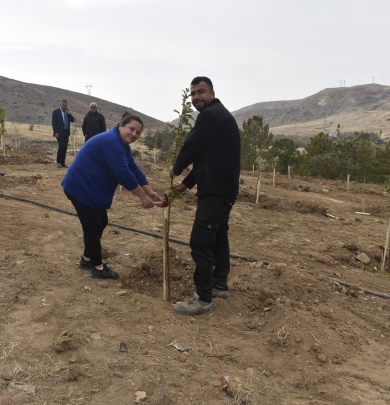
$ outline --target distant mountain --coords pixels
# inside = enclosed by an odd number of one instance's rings
[[[96,102],[104,115],[106,120],[107,126],[112,127],[118,123],[124,111],[128,111],[136,115],[140,116],[144,123],[146,129],[162,129],[166,127],[166,123],[127,107],[92,96],[59,88],[41,85],[26,83],[0,76],[0,104],[6,111],[8,121],[31,124],[51,125],[51,120],[52,110],[58,108],[62,99],[66,99],[72,113],[76,120],[76,125],[81,126],[84,116],[89,110],[89,103]]]
[[[340,124],[342,132],[347,131],[352,132],[356,131],[383,132],[390,136],[390,86],[375,84],[369,84],[350,87],[345,87],[326,89],[308,97],[298,100],[293,100],[266,102],[257,103],[232,112],[240,128],[243,122],[253,115],[263,116],[263,122],[269,125],[274,134],[297,135],[314,135],[322,130],[326,132],[335,132],[338,124]]]

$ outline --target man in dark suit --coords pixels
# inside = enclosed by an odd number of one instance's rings
[[[52,120],[53,136],[58,140],[57,164],[57,168],[68,167],[65,163],[66,156],[70,133],[70,122],[74,122],[74,118],[69,110],[68,105],[66,100],[62,100],[61,104],[59,109],[54,110],[52,114]]]

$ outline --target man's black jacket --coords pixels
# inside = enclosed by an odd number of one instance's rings
[[[84,118],[82,126],[82,130],[86,140],[89,139],[95,135],[106,131],[106,125],[104,116],[98,112],[88,112]]]
[[[209,195],[220,195],[237,196],[239,191],[240,159],[240,133],[236,122],[233,116],[222,104],[218,99],[213,99],[208,107],[201,111],[197,118],[195,125],[186,138],[173,168],[174,175],[180,175],[184,169],[193,163],[193,168],[183,181],[188,188],[192,188],[196,183],[198,196]]]

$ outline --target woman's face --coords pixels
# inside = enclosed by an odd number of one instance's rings
[[[142,125],[137,121],[133,120],[127,124],[119,127],[120,136],[123,144],[128,145],[138,140],[139,136],[140,136],[143,129]]]

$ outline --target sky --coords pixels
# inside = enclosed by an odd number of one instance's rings
[[[171,121],[178,116],[172,110],[180,109],[182,92],[195,76],[207,76],[212,80],[216,95],[229,110],[234,111],[257,102],[302,99],[327,88],[340,87],[340,80],[346,87],[371,83],[390,85],[390,0],[108,0],[0,0],[0,75],[23,82],[52,86],[87,94],[87,85],[92,85],[90,95],[126,106],[163,121]]]

